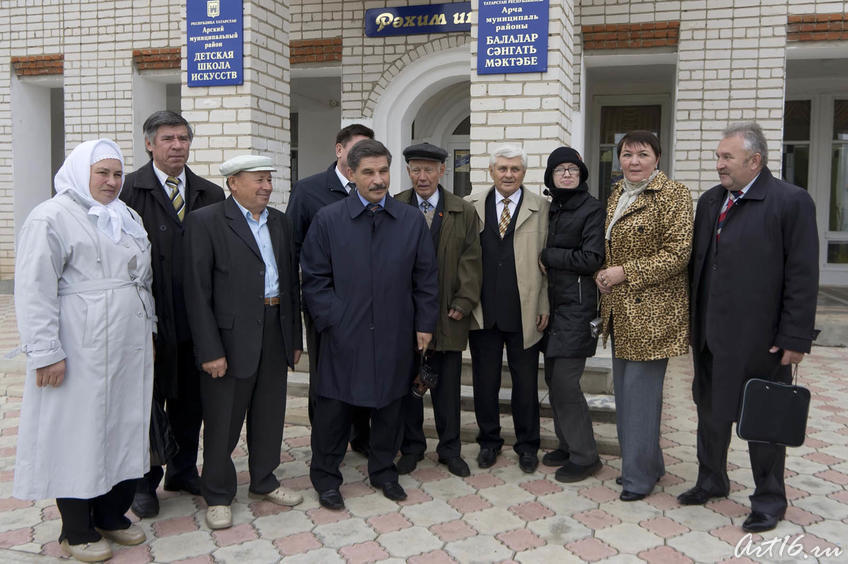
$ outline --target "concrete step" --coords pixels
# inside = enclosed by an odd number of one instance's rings
[[[611,358],[599,347],[597,355],[587,359],[586,367],[581,380],[581,386],[584,393],[589,394],[608,395],[613,394],[612,363]],[[471,354],[466,350],[463,354],[463,360],[461,376],[461,381],[464,386],[472,386]],[[511,389],[511,377],[505,356],[502,365],[502,389]],[[545,388],[544,360],[540,354],[538,373],[538,386],[540,390]],[[308,372],[308,353],[304,352],[300,361],[296,366],[296,370]]]
[[[586,394],[599,451],[603,454],[620,455],[615,427],[615,409],[613,396],[601,394]],[[309,425],[306,403],[308,391],[308,374],[301,372],[288,372],[288,393],[289,399],[286,415],[287,423]],[[475,442],[477,428],[473,405],[473,390],[471,386],[461,385],[461,441],[466,442]],[[543,385],[539,391],[541,423],[541,445],[543,449],[555,449],[559,445],[553,427],[552,414],[547,390]],[[509,399],[510,389],[501,389],[499,401],[501,419],[502,435],[507,445],[515,444],[515,436]],[[428,439],[437,439],[430,398],[429,393],[424,397],[425,407],[424,431]]]

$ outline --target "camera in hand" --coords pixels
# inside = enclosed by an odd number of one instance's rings
[[[432,356],[428,350],[421,354],[421,359],[419,367],[419,372],[414,381],[411,390],[412,395],[417,398],[421,399],[428,389],[438,386],[439,376],[431,362]]]

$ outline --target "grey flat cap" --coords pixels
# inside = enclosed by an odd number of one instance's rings
[[[437,146],[425,142],[420,144],[412,145],[403,150],[404,159],[407,163],[411,160],[430,160],[444,163],[448,155],[447,151]]]
[[[226,177],[231,176],[243,171],[253,172],[258,171],[277,171],[273,164],[273,160],[269,157],[256,155],[244,154],[246,155],[239,155],[228,160],[221,165],[219,169],[221,174]]]

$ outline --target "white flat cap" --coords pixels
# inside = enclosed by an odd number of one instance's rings
[[[219,168],[222,175],[228,177],[243,171],[253,172],[256,171],[276,171],[273,164],[273,160],[269,157],[256,155],[244,154],[232,158],[223,163]]]

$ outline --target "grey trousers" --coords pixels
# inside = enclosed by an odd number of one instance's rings
[[[587,403],[580,386],[580,380],[586,364],[586,357],[579,358],[550,358],[545,361],[545,378],[549,391],[555,431],[559,442],[559,449],[569,453],[569,461],[578,465],[590,465],[598,459],[598,453]]]
[[[663,359],[648,361],[634,361],[616,358],[613,347],[613,371],[616,412],[617,433],[622,455],[622,485],[624,490],[635,493],[646,494],[650,493],[658,480],[665,472],[662,450],[659,444],[663,385],[668,359]]]

